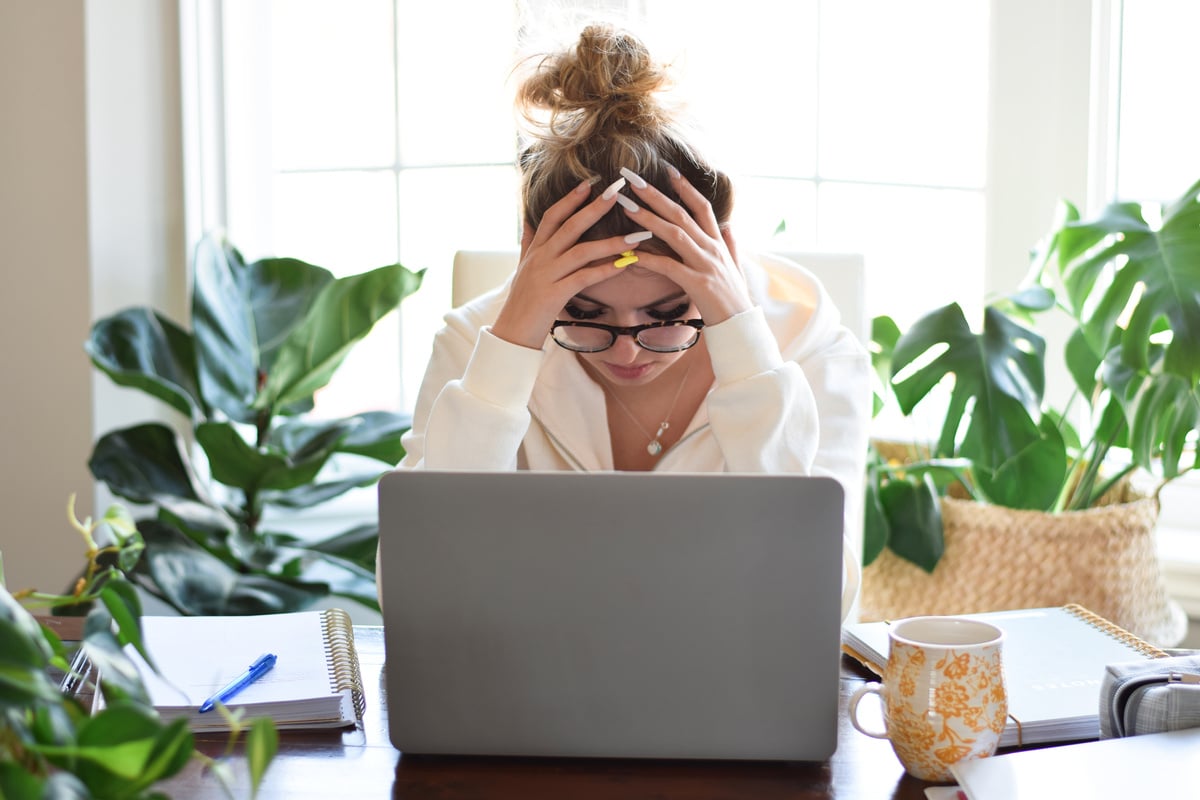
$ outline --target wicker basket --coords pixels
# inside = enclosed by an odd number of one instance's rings
[[[1059,514],[1012,509],[953,498],[941,500],[946,550],[931,575],[887,549],[864,570],[860,610],[862,620],[894,619],[925,614],[950,614],[1080,604],[1155,645],[1166,648],[1180,643],[1186,632],[1186,615],[1167,595],[1157,555],[1154,533],[1158,514],[1157,502],[1123,486],[1107,505]]]

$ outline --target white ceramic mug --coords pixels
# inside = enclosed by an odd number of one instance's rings
[[[1001,654],[1004,631],[988,623],[953,617],[928,616],[910,618],[893,623],[889,631],[889,655],[882,683],[868,683],[853,693],[849,705],[850,721],[861,732],[871,737],[888,739],[901,763],[912,776],[929,781],[951,781],[950,766],[957,763],[994,754],[1007,721],[1007,695],[1004,683]],[[873,692],[882,699],[885,731],[867,730],[858,721],[857,710],[860,699]]]

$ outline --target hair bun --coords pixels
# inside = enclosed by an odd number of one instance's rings
[[[533,126],[533,134],[539,138],[575,141],[608,133],[618,134],[657,128],[670,123],[670,116],[656,96],[670,85],[670,80],[664,66],[655,61],[644,44],[632,34],[607,25],[591,25],[584,29],[573,47],[541,59],[516,93],[518,105],[523,115]]]

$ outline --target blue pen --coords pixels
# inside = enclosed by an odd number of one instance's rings
[[[199,714],[212,710],[218,702],[226,703],[247,686],[259,679],[274,667],[277,659],[276,655],[268,653],[261,656],[244,672],[202,703],[199,708]]]

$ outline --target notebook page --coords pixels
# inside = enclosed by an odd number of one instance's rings
[[[274,668],[238,693],[229,703],[230,707],[266,703],[287,703],[339,695],[331,689],[321,617],[316,612],[299,612],[287,614],[231,617],[142,617],[144,642],[161,675],[138,663],[153,705],[160,709],[196,707],[244,671],[260,655],[269,652],[278,656]]]

